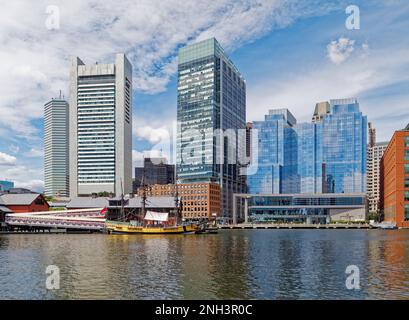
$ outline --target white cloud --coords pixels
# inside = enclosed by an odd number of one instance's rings
[[[31,149],[31,150],[25,153],[25,156],[28,157],[32,158],[37,157],[43,157],[44,153],[44,151],[40,149],[32,148]]]
[[[171,133],[168,128],[163,126],[163,127],[156,128],[149,126],[144,126],[140,127],[136,127],[134,131],[137,138],[146,140],[153,144],[161,142],[166,142],[170,140],[170,135]]]
[[[42,193],[44,189],[44,181],[42,180],[27,180],[23,181],[17,181],[15,184],[16,187],[30,189],[28,190],[40,192]]]
[[[16,145],[10,145],[9,148],[10,152],[14,153],[12,154],[16,154],[20,151],[20,147]]]
[[[341,37],[337,40],[331,41],[327,46],[327,55],[330,60],[331,61],[336,64],[340,64],[349,58],[349,57],[354,50],[355,40],[352,40],[345,37]]]
[[[29,139],[38,136],[39,130],[31,121],[43,117],[43,104],[58,94],[60,88],[67,96],[68,92],[68,56],[78,54],[86,63],[101,62],[112,62],[115,52],[125,52],[134,66],[134,89],[154,93],[164,91],[170,79],[175,73],[177,66],[176,55],[179,47],[188,43],[216,35],[226,49],[234,49],[249,41],[253,41],[273,28],[286,26],[299,17],[315,15],[334,9],[334,5],[320,1],[276,0],[221,0],[217,1],[143,0],[104,1],[88,0],[54,1],[60,12],[60,30],[48,30],[44,24],[48,17],[45,10],[49,3],[44,0],[30,2],[21,0],[3,2],[0,14],[0,59],[3,63],[0,79],[0,127],[10,128],[19,136]]]
[[[44,187],[43,176],[43,172],[42,168],[34,168],[28,167],[24,165],[14,165],[16,166],[9,167],[4,170],[0,171],[0,179],[7,179],[14,182],[16,187],[26,188],[35,191],[39,192],[43,192]]]
[[[16,157],[12,156],[2,152],[0,152],[0,166],[14,166],[16,163]]]
[[[247,120],[261,120],[269,108],[288,108],[296,117],[298,121],[310,121],[315,103],[335,98],[358,97],[358,99],[371,91],[376,95],[376,91],[386,87],[404,83],[409,81],[409,57],[407,49],[403,48],[371,50],[371,54],[365,57],[357,55],[342,64],[342,68],[332,63],[312,65],[308,68],[303,68],[302,72],[295,70],[291,73],[278,77],[266,79],[262,77],[257,81],[248,85],[248,101],[251,101],[251,106],[247,110]],[[378,106],[361,104],[361,110],[372,115],[376,112],[384,114],[384,107],[388,105],[385,101],[378,101]],[[407,109],[407,102],[401,106],[393,104],[394,108],[402,107]]]

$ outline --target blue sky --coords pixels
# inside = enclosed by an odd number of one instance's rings
[[[45,27],[47,0],[29,4],[25,1],[15,1],[5,4],[0,15],[0,57],[3,72],[0,76],[0,179],[9,178],[19,186],[43,190],[43,104],[61,90],[68,96],[68,60],[70,55],[78,55],[87,63],[113,61],[116,52],[126,52],[134,67],[133,144],[135,164],[145,152],[160,142],[168,144],[167,134],[176,118],[176,92],[177,48],[215,35],[247,80],[247,121],[258,120],[271,108],[289,108],[299,121],[310,121],[315,103],[335,98],[357,97],[364,113],[377,129],[379,141],[389,139],[394,130],[404,127],[409,121],[409,38],[406,33],[409,28],[409,2],[402,0],[367,1],[221,0],[216,2],[196,1],[124,1],[119,4],[113,0],[103,2],[74,0],[69,2],[54,1],[60,12],[60,27],[53,31]],[[345,8],[352,3],[360,8],[361,30],[348,30],[345,26],[346,15]]]

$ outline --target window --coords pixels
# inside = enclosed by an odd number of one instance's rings
[[[404,158],[405,161],[409,161],[409,149],[405,149]]]
[[[407,221],[409,221],[409,205],[405,205],[405,213],[404,211],[405,215],[404,220]]]
[[[404,166],[405,174],[409,174],[409,164],[405,164]]]
[[[404,139],[404,143],[405,147],[409,147],[409,136],[406,136]]]
[[[404,186],[405,188],[409,188],[409,177],[405,177],[405,182]]]
[[[404,191],[404,201],[409,201],[409,191]]]

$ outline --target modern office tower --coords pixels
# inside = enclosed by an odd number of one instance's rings
[[[288,109],[277,109],[270,110],[264,121],[253,121],[253,130],[258,130],[258,138],[259,142],[258,147],[258,168],[257,173],[247,176],[249,193],[260,194],[299,193],[299,182],[297,176],[297,137],[294,128],[296,120]]]
[[[14,182],[5,180],[1,180],[0,183],[0,191],[9,191],[9,190],[14,188]]]
[[[239,161],[245,155],[246,101],[246,86],[244,78],[227,56],[216,39],[212,38],[179,49],[178,82],[178,108],[177,113],[178,125],[177,148],[177,171],[178,179],[183,183],[210,182],[219,182],[222,192],[222,213],[224,217],[232,217],[232,193],[242,193],[245,189],[245,178],[239,175],[240,166],[246,166]],[[243,143],[238,143],[239,129],[243,131]]]
[[[297,170],[299,181],[299,192],[307,194],[323,193],[327,193],[326,183],[325,173],[326,169],[326,165],[323,161],[321,133],[322,134],[321,125],[316,123],[299,123],[294,128],[297,134]]]
[[[330,104],[326,101],[324,102],[320,102],[316,104],[312,120],[312,122],[316,122],[321,120],[325,115],[329,114],[331,109]]]
[[[388,145],[388,142],[382,142],[376,143],[376,132],[371,123],[368,123],[368,130],[369,142],[367,148],[367,188],[368,202],[369,212],[379,213],[380,193],[380,163],[383,155]]]
[[[253,128],[258,130],[259,139],[258,154],[258,172],[251,176],[247,177],[249,192],[253,194],[302,193],[366,193],[366,133],[367,119],[359,110],[358,102],[354,99],[342,99],[340,100],[331,100],[329,112],[326,108],[317,108],[314,122],[296,124],[296,120],[287,109],[270,110],[264,121],[257,121],[253,122]]]
[[[368,147],[373,147],[375,145],[376,141],[376,129],[372,127],[372,123],[370,122],[368,122]]]
[[[175,165],[167,164],[166,158],[144,158],[144,163],[142,167],[135,167],[135,179],[133,188],[135,192],[142,184],[142,176],[144,179],[144,183],[147,185],[158,185],[175,184]]]
[[[252,138],[251,131],[253,127],[253,123],[251,122],[247,122],[246,127],[246,156],[249,160],[251,158],[251,154],[252,150],[251,151]]]
[[[69,197],[69,159],[68,155],[69,151],[69,134],[68,130],[69,108],[68,102],[61,97],[53,99],[46,103],[44,107],[44,191],[45,195],[55,197]]]
[[[345,193],[366,192],[366,159],[367,137],[367,117],[362,115],[359,109],[359,103],[354,97],[349,99],[342,99],[330,100],[331,112],[320,120],[321,132],[322,156],[322,162],[325,162],[326,173],[325,178],[330,180],[333,185],[333,193]]]
[[[90,195],[103,192],[113,193],[118,196],[122,193],[126,194],[132,192],[132,66],[124,54],[117,54],[114,64],[99,64],[85,65],[77,56],[71,60],[70,75],[70,113],[69,117],[70,139],[70,197]]]
[[[399,227],[409,228],[409,123],[403,130],[395,131],[392,138],[389,143],[381,161],[381,210],[384,215],[384,221],[395,224]]]

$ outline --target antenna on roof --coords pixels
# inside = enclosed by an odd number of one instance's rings
[[[59,99],[61,100],[62,93],[60,89],[59,92]]]

